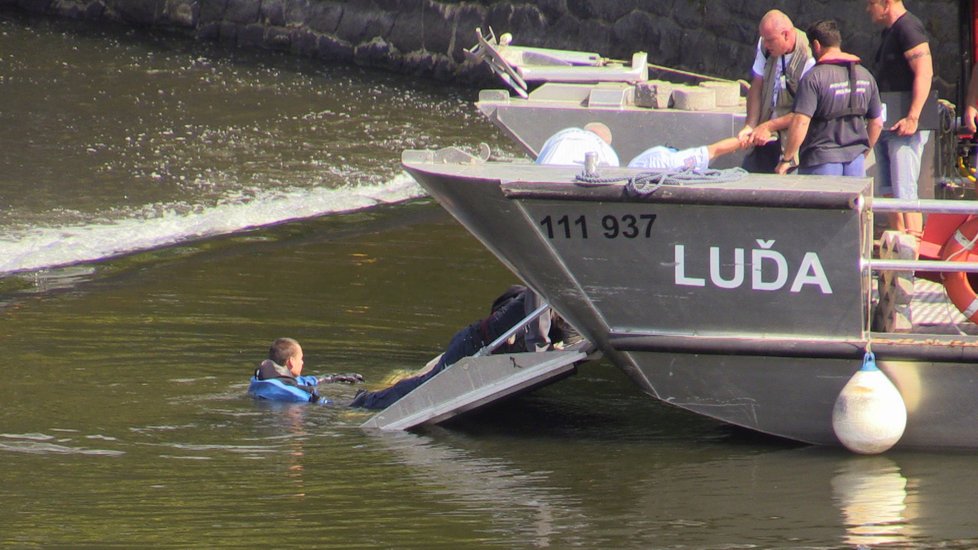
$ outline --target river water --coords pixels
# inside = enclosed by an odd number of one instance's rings
[[[360,371],[370,386],[425,364],[461,326],[477,318],[514,277],[406,177],[397,164],[402,148],[489,145],[506,157],[520,154],[471,108],[472,90],[273,55],[234,52],[184,39],[0,14],[0,341],[9,373],[0,390],[0,546],[220,546],[448,548],[474,547],[701,548],[978,546],[973,507],[978,488],[978,462],[969,454],[892,453],[873,458],[759,438],[653,403],[609,363],[585,364],[576,376],[461,421],[416,433],[373,433],[357,428],[370,415],[342,407],[268,406],[246,397],[247,378],[273,338],[289,334],[304,343],[307,373]],[[355,388],[337,385],[326,392],[341,404]]]

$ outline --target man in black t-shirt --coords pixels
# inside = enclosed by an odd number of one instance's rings
[[[864,157],[876,142],[882,129],[881,104],[875,79],[859,62],[859,58],[841,50],[841,36],[837,23],[832,20],[822,20],[811,25],[806,33],[818,63],[801,80],[797,92],[783,160],[778,165],[777,172],[784,175],[793,165],[799,165],[799,174],[865,177]]]
[[[928,38],[921,21],[908,11],[901,0],[867,0],[867,11],[873,22],[884,26],[882,41],[876,56],[875,73],[880,92],[907,92],[911,97],[908,113],[884,113],[885,128],[875,148],[878,167],[878,190],[902,199],[917,199],[917,187],[923,149],[930,136],[930,131],[918,131],[918,121],[932,85],[933,67]],[[890,224],[892,229],[901,230],[919,237],[922,230],[922,215],[918,213],[891,213]]]

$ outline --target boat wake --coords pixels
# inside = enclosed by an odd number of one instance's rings
[[[424,192],[408,174],[402,173],[383,184],[347,187],[260,191],[248,195],[225,200],[208,207],[173,204],[154,205],[138,212],[97,221],[9,231],[0,239],[0,276],[93,261],[141,251],[293,220],[357,211],[380,205],[397,203],[424,196]]]

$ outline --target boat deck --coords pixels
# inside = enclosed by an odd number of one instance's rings
[[[951,334],[978,335],[978,325],[969,321],[949,300],[943,287],[940,283],[917,277],[914,282],[912,299],[909,305],[910,317],[912,321],[912,333],[919,334]]]

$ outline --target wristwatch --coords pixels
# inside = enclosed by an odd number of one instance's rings
[[[797,168],[799,165],[795,157],[789,158],[784,158],[783,155],[780,159],[778,164],[782,164],[787,163],[789,168]]]

